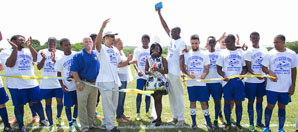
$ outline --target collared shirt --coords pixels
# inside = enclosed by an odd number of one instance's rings
[[[84,48],[82,51],[74,55],[70,70],[76,72],[78,72],[79,76],[82,81],[84,79],[89,80],[96,80],[98,74],[100,69],[100,65],[95,51],[92,51],[91,54],[88,54]]]

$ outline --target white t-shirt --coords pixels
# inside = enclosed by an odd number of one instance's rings
[[[29,49],[25,48],[24,47],[21,51],[17,51],[17,57],[15,65],[12,67],[8,67],[4,66],[5,72],[5,74],[19,76],[35,76],[34,72],[33,59],[33,58]],[[25,89],[32,88],[38,86],[38,81],[35,79],[26,79],[14,78],[6,77],[6,84],[7,88],[18,89]],[[13,49],[7,49],[9,50],[4,50],[1,54],[1,58],[4,65],[6,61],[6,60],[10,55],[11,54]]]
[[[268,51],[266,50],[268,49],[262,48],[251,48],[251,49],[247,51],[244,55],[245,62],[246,61],[250,61],[251,63],[251,68],[254,72],[256,74],[263,74],[261,75],[265,74],[262,72],[262,62],[264,58]],[[259,79],[255,77],[251,77],[246,79],[246,82],[253,83],[261,83],[265,81],[263,80],[259,80]],[[248,72],[247,75],[251,75],[252,74]]]
[[[213,51],[215,52],[208,52],[206,53],[209,57],[210,62],[209,67],[209,72],[207,76],[206,75],[206,79],[216,78],[220,78],[222,77],[218,74],[217,69],[216,61],[217,61],[219,55],[219,51],[217,50]],[[216,81],[210,81],[205,83],[219,83],[222,81],[218,80]]]
[[[4,87],[3,86],[2,77],[0,75],[0,88]],[[0,65],[2,65],[4,67],[2,62],[0,58]]]
[[[149,48],[145,49],[142,47],[137,47],[134,51],[133,60],[137,60],[137,64],[139,69],[143,74],[143,76],[142,77],[138,76],[138,73],[136,72],[135,71],[136,79],[142,79],[147,80],[148,76],[149,75],[145,75],[145,68],[146,60],[149,56],[150,58],[150,50]]]
[[[168,72],[175,75],[180,77],[180,69],[179,60],[181,54],[182,56],[182,50],[185,49],[185,45],[186,45],[184,41],[180,38],[176,40],[172,39],[172,38],[170,35],[171,41],[170,39],[170,44],[168,48],[167,58],[168,66]]]
[[[130,67],[130,65],[120,68],[118,68],[118,73],[120,80],[120,81],[124,81],[131,82],[133,79]],[[127,58],[124,53],[123,51],[120,51],[122,55],[120,55],[122,61],[126,61],[127,59]]]
[[[242,50],[233,50],[235,51],[228,50],[225,50],[221,51],[217,60],[216,64],[222,67],[222,69],[226,76],[228,77],[236,75],[240,75],[242,71],[242,67],[246,65],[244,59],[243,55],[241,51]]]
[[[266,90],[278,92],[284,92],[284,93],[288,92],[289,89],[292,83],[291,72],[291,68],[295,68],[298,64],[298,61],[297,56],[295,52],[287,48],[286,47],[286,51],[282,52],[278,52],[278,51],[274,49],[270,50],[268,54],[265,57],[265,58],[262,63],[265,67],[269,67],[270,70],[274,72],[277,77],[277,82],[273,82],[269,79],[267,79],[267,83]]]
[[[117,66],[121,61],[120,55],[118,49],[114,47],[110,48],[103,44],[102,44],[100,52],[98,52],[96,51],[100,64],[100,70],[96,80],[96,83],[100,82],[105,82],[114,83],[120,87],[121,85],[121,83],[118,74]]]
[[[56,61],[55,66],[55,70],[58,72],[62,72],[62,77],[68,77],[72,76],[72,74],[70,70],[71,62],[72,64],[73,57],[75,54],[75,53],[73,50],[72,53],[69,55],[64,55],[64,54],[57,60]],[[63,84],[68,88],[68,91],[75,91],[76,89],[76,84],[74,80],[71,81],[63,80]]]
[[[55,63],[51,60],[51,52],[47,49],[42,49],[44,50],[40,50],[37,57],[37,62],[40,63],[43,58],[41,55],[41,52],[43,52],[46,56],[47,57],[43,67],[41,70],[41,76],[45,77],[50,76],[57,76],[57,72],[54,67]],[[61,88],[60,84],[59,84],[58,80],[48,79],[41,79],[40,82],[40,89],[50,89]],[[58,60],[63,54],[63,52],[59,50],[56,50],[55,55],[55,60]]]
[[[194,79],[199,79],[199,76],[204,73],[204,66],[209,65],[210,63],[209,58],[207,54],[201,51],[196,51],[190,50],[190,51],[184,54],[184,60],[188,72],[193,72],[196,78]],[[187,86],[206,86],[206,82],[199,82],[195,80],[187,80],[186,82]]]

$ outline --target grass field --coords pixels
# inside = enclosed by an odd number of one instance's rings
[[[125,115],[131,116],[128,123],[124,123],[116,124],[120,129],[122,131],[130,132],[143,131],[155,132],[156,131],[175,132],[193,131],[187,127],[191,126],[191,121],[189,109],[189,103],[186,88],[184,92],[185,98],[185,117],[186,123],[184,128],[168,128],[175,124],[170,123],[166,123],[166,121],[172,118],[171,112],[170,111],[170,107],[168,95],[163,96],[163,102],[162,121],[163,121],[162,125],[166,125],[165,128],[159,129],[147,129],[143,128],[150,125],[150,120],[145,117],[145,107],[144,97],[143,95],[141,110],[141,114],[143,118],[140,122],[135,120],[136,112],[136,94],[127,94],[125,104]],[[298,115],[298,111],[296,110],[298,105],[298,101],[297,92],[292,97],[292,101],[287,107],[286,120],[285,124],[290,124],[290,126],[284,126],[285,131],[291,131],[291,132],[295,131],[295,126],[292,125],[295,124],[296,118]],[[25,108],[24,125],[31,127],[26,130],[28,131],[37,132],[41,131],[42,132],[46,132],[49,130],[46,128],[31,128],[36,127],[40,124],[32,123],[31,113],[28,105],[23,108]],[[201,111],[200,107],[197,107],[197,123],[200,127],[195,131],[208,131],[203,125],[205,121]],[[248,131],[247,126],[245,126],[249,123],[247,111],[247,99],[243,104],[243,114],[241,123],[244,127],[244,131]],[[14,109],[12,105],[12,101],[10,100],[6,104],[8,111],[9,118],[12,119],[14,116]],[[64,132],[68,131],[67,122],[67,118],[63,109],[62,116],[66,127],[57,129],[60,132]],[[271,124],[278,124],[277,112],[278,108],[276,106],[273,112],[273,115],[271,120]],[[214,118],[214,107],[213,100],[211,97],[209,102],[210,108],[209,107],[212,121]],[[53,117],[57,116],[56,115],[56,103],[53,98]],[[136,80],[128,84],[128,88],[136,88]],[[103,115],[101,105],[97,106],[97,111],[101,115]],[[38,77],[41,73],[35,67],[35,72]],[[274,126],[270,128],[272,131],[276,131],[278,127]],[[97,125],[100,126],[102,120],[97,119]],[[0,119],[0,123],[1,129],[4,125]],[[232,114],[234,119],[236,119],[234,110]],[[100,129],[95,129],[92,131],[105,131]],[[265,109],[266,100],[263,104],[263,109]],[[231,131],[236,131],[236,129],[232,127]],[[224,131],[221,129],[217,129],[214,131]],[[17,128],[17,124],[14,124],[13,127]],[[257,128],[256,131],[261,131],[261,129]],[[2,79],[5,84],[5,78],[2,78]],[[198,102],[196,106],[200,106]],[[9,94],[8,90],[6,89],[7,93]],[[134,75],[134,71],[132,69],[133,73]],[[262,122],[264,123],[264,118]],[[54,123],[56,122],[54,119]]]

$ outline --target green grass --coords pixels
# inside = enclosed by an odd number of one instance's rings
[[[127,94],[125,104],[125,114],[132,117],[127,124],[122,123],[118,124],[116,121],[116,125],[120,127],[131,126],[146,126],[150,125],[150,120],[145,117],[145,106],[144,95],[142,99],[141,112],[142,117],[144,117],[142,121],[135,121],[136,109],[136,94]],[[285,124],[295,124],[296,118],[298,116],[298,112],[295,107],[298,106],[298,98],[296,93],[292,97],[292,101],[287,107],[286,120]],[[164,123],[168,120],[172,118],[171,112],[170,111],[170,107],[168,95],[164,95],[163,98],[162,125],[175,125],[173,124]],[[163,131],[169,132],[176,131],[191,131],[190,129],[184,128],[177,128],[175,129],[121,129],[121,131],[131,132],[140,131],[150,131],[148,132]],[[185,115],[186,125],[189,126],[191,125],[191,121],[189,109],[189,103],[188,96],[186,88],[184,92],[185,98],[184,96],[185,104]],[[24,124],[27,126],[37,126],[40,125],[36,123],[32,123],[31,113],[29,107],[25,106]],[[199,103],[197,103],[197,125],[203,125],[205,121]],[[249,123],[247,111],[247,99],[243,103],[243,113],[242,120],[241,124],[247,124]],[[14,110],[11,99],[6,105],[8,110],[9,117],[11,120],[14,116]],[[278,108],[276,106],[273,112],[273,115],[271,120],[271,124],[278,124],[277,112]],[[209,102],[210,108],[211,119],[214,119],[214,103],[211,97]],[[294,131],[296,127],[292,126],[284,126],[285,131]],[[56,102],[53,98],[53,117],[57,116],[56,115]],[[128,88],[136,88],[136,81],[128,83]],[[49,130],[46,128],[40,129],[32,130],[26,129],[29,131],[37,131],[46,132]],[[97,111],[101,116],[103,115],[102,111],[101,104],[97,107]],[[66,126],[67,124],[67,118],[63,109],[62,116],[64,120]],[[38,77],[41,74],[39,70],[38,71],[35,66],[35,73]],[[199,131],[208,131],[205,127],[197,129]],[[68,131],[68,129],[58,129],[59,132],[64,132]],[[271,131],[276,131],[278,127],[271,127]],[[264,97],[263,109],[265,109],[266,99]],[[97,125],[100,126],[102,120],[97,120]],[[236,119],[234,109],[233,111],[233,118]],[[2,121],[0,121],[0,126],[3,127]],[[97,129],[93,131],[102,131],[104,130]],[[231,131],[237,131],[233,127]],[[248,131],[248,129],[244,127],[244,131]],[[218,129],[215,131],[222,131],[222,129]],[[2,78],[2,79],[5,84],[5,78]],[[17,127],[17,123],[12,126]],[[257,128],[257,132],[262,130]],[[134,71],[131,65],[132,70],[134,76]],[[8,90],[5,91],[9,94]],[[264,123],[264,118],[262,122]],[[56,122],[54,119],[54,123]],[[43,103],[44,105],[44,100]]]

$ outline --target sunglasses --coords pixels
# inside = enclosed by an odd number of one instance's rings
[[[109,35],[107,36],[114,39],[116,37],[113,35]]]

